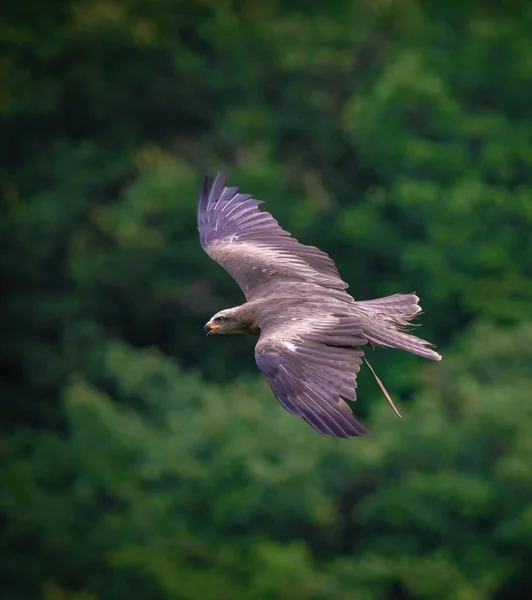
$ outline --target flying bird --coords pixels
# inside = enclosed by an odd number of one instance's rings
[[[300,243],[281,227],[271,214],[258,208],[261,203],[249,194],[239,193],[237,187],[225,187],[225,173],[218,173],[212,184],[206,176],[199,196],[198,211],[198,230],[201,244],[206,253],[232,276],[245,295],[246,302],[239,306],[222,310],[214,315],[204,327],[206,334],[229,334],[244,333],[259,337],[254,350],[256,363],[279,402],[286,410],[301,417],[320,433],[346,439],[363,434],[366,430],[355,418],[346,400],[356,400],[357,376],[363,361],[367,364],[392,407],[398,412],[384,386],[364,357],[364,347],[380,346],[400,349],[433,360],[440,360],[441,356],[429,347],[430,343],[405,332],[405,328],[421,309],[416,294],[397,294],[373,300],[356,301],[347,292],[348,285],[342,280],[332,259],[318,248]]]

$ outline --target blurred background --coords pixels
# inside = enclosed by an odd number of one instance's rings
[[[329,3],[245,0],[22,0],[4,5],[0,36],[1,347],[0,576],[5,600],[287,600],[518,599],[532,596],[532,5],[527,2],[379,0],[333,0]],[[394,350],[377,350],[370,359],[405,416],[401,421],[392,413],[368,370],[363,369],[355,415],[371,429],[369,436],[345,441],[323,437],[280,407],[254,365],[253,340],[238,336],[205,338],[201,327],[215,311],[243,301],[237,285],[198,245],[195,204],[202,177],[226,169],[230,183],[264,201],[285,229],[330,253],[357,300],[416,290],[424,307],[419,335],[435,343],[445,359],[438,365]]]

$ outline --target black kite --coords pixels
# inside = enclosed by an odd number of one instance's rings
[[[265,376],[274,394],[285,409],[301,417],[320,433],[345,438],[364,434],[365,428],[356,421],[345,399],[356,400],[356,377],[363,359],[373,373],[391,405],[396,410],[390,397],[364,357],[363,345],[375,345],[401,349],[432,360],[440,360],[441,356],[429,347],[430,343],[402,331],[421,309],[416,294],[398,294],[374,300],[356,301],[346,292],[348,285],[341,279],[333,261],[328,255],[317,248],[301,244],[284,231],[270,213],[258,210],[259,201],[233,187],[225,187],[225,174],[219,173],[211,184],[206,177],[199,197],[198,223],[201,245],[210,257],[221,265],[236,281],[244,293],[247,301],[241,306],[223,310],[214,315],[205,327],[207,333],[246,333],[259,336],[255,349],[256,363]]]

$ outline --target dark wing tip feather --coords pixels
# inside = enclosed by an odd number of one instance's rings
[[[240,286],[247,298],[266,282],[286,280],[291,278],[300,281],[308,281],[332,289],[344,290],[348,286],[341,279],[334,263],[328,255],[317,248],[301,244],[279,225],[271,214],[258,208],[261,201],[253,199],[251,194],[239,193],[237,187],[225,187],[226,176],[225,172],[219,172],[211,184],[206,177],[203,183],[198,204],[198,231],[201,245],[208,255],[221,265],[230,273]],[[262,269],[254,269],[258,262],[266,263],[278,259],[283,262],[284,268],[275,278]],[[239,242],[245,265],[241,264],[234,251]],[[243,256],[252,244],[256,253],[250,257]],[[227,247],[232,249],[226,252]]]
[[[200,241],[204,249],[215,240],[235,233],[236,227],[239,223],[234,218],[261,203],[260,201],[246,202],[251,199],[251,195],[238,193],[238,187],[225,187],[226,179],[226,172],[219,171],[211,183],[206,175],[199,196],[197,220],[198,228],[200,235]],[[227,220],[227,208],[231,202],[240,209],[231,219]]]
[[[203,221],[203,216],[207,209],[209,196],[210,186],[210,181],[208,176],[205,176],[203,180],[202,186],[200,191],[198,205],[198,212],[197,216],[198,222],[198,228],[200,228]]]
[[[293,352],[285,352],[272,345],[256,351],[256,363],[265,376],[276,398],[285,409],[301,417],[319,433],[339,438],[348,438],[363,435],[367,431],[356,419],[342,396],[342,385],[333,384],[334,374],[341,378],[342,372],[335,369],[329,373],[333,376],[325,379],[319,376],[320,369],[311,361],[307,364],[308,356],[295,356]],[[356,376],[353,372],[352,381],[347,384],[351,389],[346,392],[351,397],[355,397]],[[359,355],[351,355],[351,362],[345,366],[352,372],[359,360]]]
[[[204,177],[199,196],[198,209],[198,227],[200,228],[205,221],[205,217],[210,205],[218,200],[223,190],[226,179],[226,173],[222,171],[217,173],[212,183],[207,175]]]
[[[222,171],[217,173],[210,189],[208,201],[210,204],[217,201],[221,194],[223,190],[225,184],[226,178],[226,173]]]

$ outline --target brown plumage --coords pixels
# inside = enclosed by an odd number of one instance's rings
[[[272,215],[257,208],[260,202],[232,187],[224,187],[225,175],[219,172],[211,186],[206,177],[200,194],[198,208],[198,227],[202,246],[210,257],[224,267],[240,286],[247,300],[243,305],[220,311],[204,326],[207,333],[245,333],[259,336],[255,349],[255,356],[258,367],[264,374],[274,394],[285,409],[301,417],[321,433],[345,438],[362,434],[366,430],[356,420],[345,400],[356,400],[357,374],[364,359],[391,405],[397,411],[388,393],[366,360],[361,347],[369,344],[401,349],[435,361],[441,359],[428,342],[407,333],[403,330],[421,309],[416,294],[398,294],[374,300],[356,301],[346,292],[347,284],[341,279],[334,263],[328,255],[317,248],[301,244],[280,227]]]

